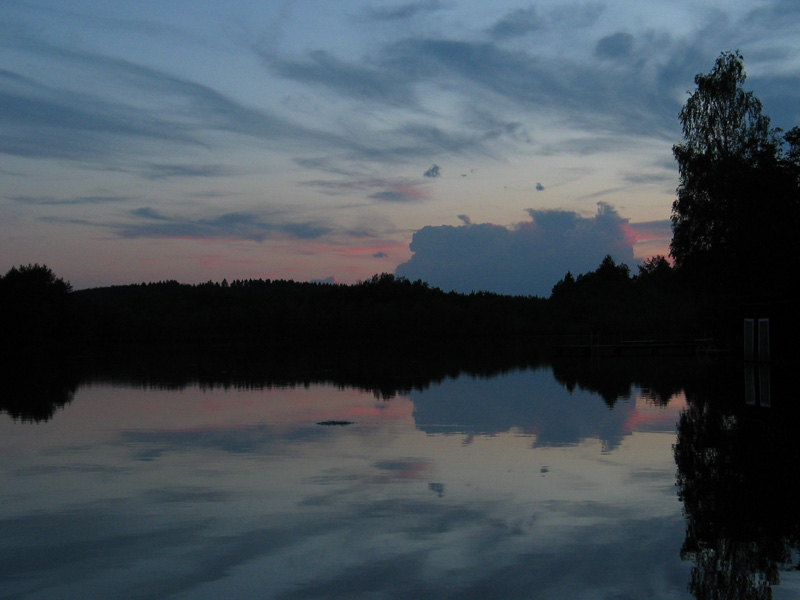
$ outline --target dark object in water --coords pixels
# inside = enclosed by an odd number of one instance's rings
[[[328,421],[323,421],[316,423],[319,425],[329,426],[338,425],[348,425],[353,424],[355,423],[351,421],[337,420],[326,420]]]

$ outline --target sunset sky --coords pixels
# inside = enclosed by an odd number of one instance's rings
[[[577,274],[595,268],[606,253],[634,268],[640,259],[668,252],[670,210],[678,177],[670,147],[680,141],[678,114],[697,73],[709,71],[721,50],[741,50],[748,74],[747,86],[761,99],[773,125],[788,129],[800,123],[800,5],[796,0],[640,1],[353,1],[138,1],[49,0],[0,3],[0,271],[26,263],[44,263],[77,288],[170,279],[188,283],[253,278],[358,282],[376,273],[393,272],[451,289],[546,295],[567,269]]]

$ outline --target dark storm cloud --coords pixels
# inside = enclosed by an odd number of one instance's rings
[[[427,226],[415,232],[410,247],[414,255],[409,261],[398,266],[395,274],[413,280],[420,279],[448,291],[467,292],[485,290],[507,294],[549,296],[552,286],[569,271],[578,274],[596,269],[605,255],[610,255],[619,262],[633,264],[633,244],[635,237],[628,224],[609,204],[599,203],[595,217],[585,218],[574,212],[558,210],[528,210],[532,220],[509,227],[485,223],[459,226]]]

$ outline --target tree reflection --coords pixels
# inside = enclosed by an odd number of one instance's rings
[[[797,409],[785,404],[792,397],[781,392],[784,404],[769,408],[747,405],[742,401],[744,384],[741,371],[733,370],[695,383],[694,388],[686,390],[689,406],[680,418],[675,453],[678,470],[677,484],[686,520],[686,537],[682,550],[682,558],[694,561],[689,589],[697,599],[768,599],[772,597],[772,587],[780,583],[780,570],[797,569],[800,546],[800,516],[797,511],[798,493],[794,484],[794,473],[800,454],[796,440]],[[773,375],[774,381],[786,380]]]
[[[570,391],[578,388],[598,394],[609,407],[613,408],[619,399],[631,397],[635,386],[656,406],[666,406],[671,398],[683,390],[683,379],[693,373],[705,370],[706,366],[693,356],[664,358],[655,359],[649,355],[642,357],[595,357],[589,360],[579,357],[551,359],[554,377]]]
[[[58,409],[63,407],[71,402],[80,383],[80,376],[73,366],[65,364],[63,360],[45,356],[27,356],[25,362],[17,361],[3,364],[2,377],[3,392],[0,396],[0,412],[7,412],[13,419],[28,422],[42,422],[51,419]]]

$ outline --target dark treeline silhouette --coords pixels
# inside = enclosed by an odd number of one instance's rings
[[[628,336],[690,335],[698,329],[691,303],[672,287],[672,269],[662,256],[647,262],[635,276],[608,256],[595,271],[573,278],[570,274],[555,286],[551,298],[505,296],[486,292],[468,294],[446,293],[421,281],[414,282],[385,273],[353,285],[307,283],[281,280],[252,280],[184,285],[175,281],[105,287],[74,291],[45,266],[34,265],[13,270],[0,280],[0,297],[11,309],[4,312],[7,325],[6,344],[22,347],[57,341],[78,345],[137,343],[239,343],[269,345],[295,340],[324,341],[368,340],[375,341],[493,338],[524,338],[545,345],[566,335],[590,332]],[[20,269],[38,277],[36,285],[11,286]]]
[[[647,260],[638,269],[638,274],[632,276],[627,265],[617,264],[611,256],[606,256],[596,270],[575,277],[569,272],[554,286],[548,302],[548,316],[560,331],[601,333],[661,340],[696,337],[706,335],[708,326],[698,308],[696,295],[664,257],[657,256]]]
[[[0,279],[0,297],[3,301],[6,337],[23,343],[69,339],[73,341],[95,343],[142,342],[233,342],[266,343],[298,338],[321,340],[442,338],[486,336],[540,336],[588,332],[648,335],[687,334],[698,328],[687,292],[682,292],[668,260],[660,256],[649,259],[633,277],[628,267],[607,256],[595,271],[573,277],[570,272],[554,286],[551,298],[507,296],[486,292],[459,294],[384,273],[354,285],[326,284],[257,279],[189,284],[168,281],[95,288],[75,291],[43,264],[15,268]]]
[[[63,340],[68,336],[71,323],[70,305],[72,288],[69,283],[57,277],[50,269],[43,265],[31,264],[12,268],[0,278],[0,328],[7,349],[13,351],[21,346],[38,346]]]
[[[165,282],[91,289],[73,293],[71,332],[74,339],[95,342],[238,342],[265,344],[293,339],[334,340],[352,340],[466,337],[477,335],[518,335],[531,331],[539,321],[542,303],[539,299],[506,297],[493,294],[447,294],[420,281],[412,282],[386,273],[354,285],[319,284],[279,280],[251,280],[193,285]]]

